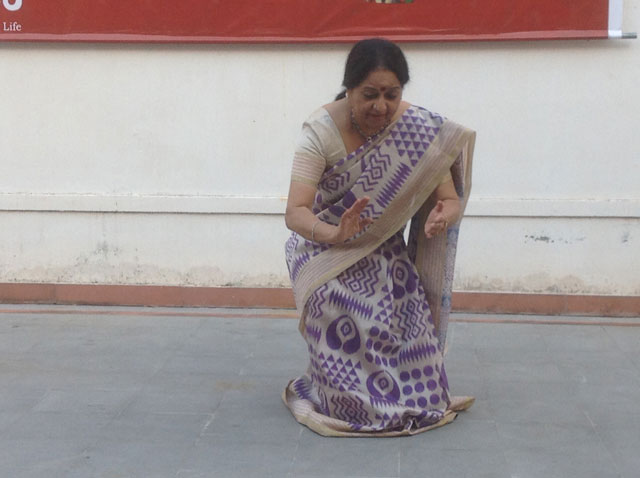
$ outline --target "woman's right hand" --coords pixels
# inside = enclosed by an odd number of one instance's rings
[[[333,243],[341,244],[351,238],[373,222],[373,219],[368,217],[362,217],[361,214],[371,198],[366,196],[356,200],[353,205],[342,214],[339,225],[336,228],[335,237]]]

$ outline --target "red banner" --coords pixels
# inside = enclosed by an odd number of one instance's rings
[[[74,0],[2,0],[0,7],[0,41],[105,41],[150,42],[350,42],[364,37],[381,36],[398,41],[440,41],[574,38],[607,38],[609,0],[405,0],[401,3],[359,0]]]

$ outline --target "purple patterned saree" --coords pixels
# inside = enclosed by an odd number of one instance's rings
[[[310,362],[307,373],[289,383],[282,398],[297,420],[318,433],[329,436],[357,436],[414,434],[452,421],[456,414],[447,410],[450,400],[443,355],[459,224],[452,224],[447,232],[427,241],[423,232],[425,219],[435,204],[431,194],[450,170],[463,210],[468,198],[475,133],[422,108],[411,106],[396,122],[324,173],[312,209],[319,219],[337,225],[342,214],[358,197],[369,196],[370,201],[363,213],[374,219],[374,223],[344,244],[332,246],[310,242],[294,232],[286,244],[286,258],[300,316],[300,330],[308,346]],[[404,240],[403,230],[411,219],[408,244]]]

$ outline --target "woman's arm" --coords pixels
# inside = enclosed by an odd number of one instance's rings
[[[373,221],[366,217],[361,217],[361,213],[369,201],[368,197],[360,198],[348,209],[343,213],[339,225],[335,226],[321,221],[312,213],[311,209],[317,191],[315,187],[301,182],[291,181],[285,216],[285,221],[288,228],[309,240],[313,239],[315,242],[333,244],[342,243],[356,234]]]
[[[454,186],[453,179],[440,184],[435,191],[435,196],[437,200],[436,206],[432,210],[429,215],[425,224],[425,236],[429,239],[442,232],[446,231],[448,225],[457,222],[461,211],[459,199]]]

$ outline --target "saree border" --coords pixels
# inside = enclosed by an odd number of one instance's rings
[[[440,343],[445,351],[446,336],[452,304],[451,298],[456,254],[460,225],[470,195],[472,162],[475,143],[475,132],[473,132],[463,147],[458,158],[452,168],[452,175],[460,201],[460,212],[459,219],[453,224],[448,227],[446,235],[439,235],[427,240],[422,231],[429,213],[436,203],[435,198],[430,196],[413,219],[409,241],[409,245],[415,245],[416,255],[414,259],[414,263],[419,274],[433,318],[434,324]]]
[[[448,424],[454,421],[457,416],[457,412],[448,409],[444,411],[443,417],[437,422],[427,426],[416,428],[416,427],[383,431],[370,430],[354,431],[352,427],[345,421],[324,415],[314,410],[313,405],[307,400],[298,398],[294,390],[292,390],[292,382],[291,380],[281,395],[282,400],[298,423],[306,426],[319,435],[327,437],[356,437],[365,438],[384,437],[413,436]]]

